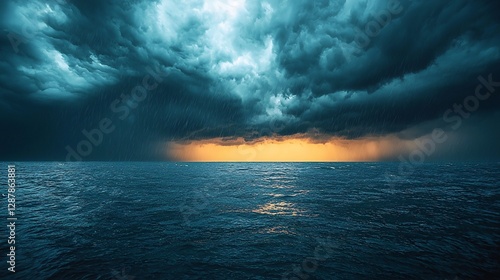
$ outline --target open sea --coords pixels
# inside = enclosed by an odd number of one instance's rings
[[[59,163],[55,162],[17,162],[16,167],[16,273],[7,272],[8,235],[7,220],[7,197],[1,197],[2,229],[0,233],[0,279],[229,279],[500,279],[500,163],[427,163],[404,172],[399,163],[224,163],[92,162]],[[7,162],[0,165],[1,194],[7,194]]]

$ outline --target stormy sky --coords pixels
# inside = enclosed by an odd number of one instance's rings
[[[258,143],[264,139],[305,139],[313,143],[361,141],[365,139],[390,139],[396,144],[429,137],[436,128],[444,131],[449,139],[428,156],[437,159],[500,159],[500,6],[496,1],[341,0],[323,1],[242,1],[197,0],[183,1],[103,1],[93,0],[15,1],[0,2],[0,129],[0,160],[60,160],[80,158],[84,160],[172,160],[165,151],[169,145],[212,142],[225,146]],[[406,150],[379,155],[380,160],[392,160]]]

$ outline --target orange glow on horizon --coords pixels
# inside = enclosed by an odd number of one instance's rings
[[[309,139],[301,137],[290,137],[283,139],[267,139],[251,143],[245,142],[241,139],[226,141],[219,139],[192,141],[188,143],[176,142],[172,142],[168,143],[166,152],[168,157],[181,161],[192,161],[209,162],[213,161],[242,162],[248,161],[263,162],[281,161],[288,162],[306,162],[345,161],[378,161],[389,155],[399,153],[407,148],[411,145],[394,137],[386,137],[359,139],[355,140],[336,139],[332,139],[322,143],[317,143],[313,142]]]

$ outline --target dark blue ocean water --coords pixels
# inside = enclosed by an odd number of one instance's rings
[[[21,162],[17,164],[17,181],[16,274],[7,273],[7,228],[2,226],[0,241],[1,256],[0,279],[493,279],[500,276],[500,164],[424,164],[404,176],[399,176],[398,163],[102,163],[37,163]],[[2,193],[6,193],[6,162],[1,166]],[[2,197],[2,219],[6,225],[6,199]]]

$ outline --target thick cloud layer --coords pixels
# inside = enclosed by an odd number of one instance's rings
[[[109,119],[115,129],[103,137],[86,159],[161,159],[158,143],[218,138],[257,141],[262,137],[275,136],[308,135],[313,141],[324,141],[330,137],[353,139],[394,134],[403,139],[421,137],[436,127],[451,130],[456,121],[443,121],[443,114],[475,93],[481,75],[486,80],[500,81],[500,9],[496,1],[362,1],[358,0],[320,1],[204,1],[200,0],[182,1],[3,1],[0,5],[2,34],[0,42],[0,123],[2,130],[0,159],[64,160],[68,146],[75,150],[79,142],[87,138],[82,132],[99,128],[102,119]],[[500,87],[483,101],[460,130],[453,131],[461,144],[444,156],[458,155],[463,147],[475,146],[463,155],[500,155],[497,121],[500,102]],[[155,85],[146,91],[144,99],[127,99],[126,95],[140,93],[148,85]]]

